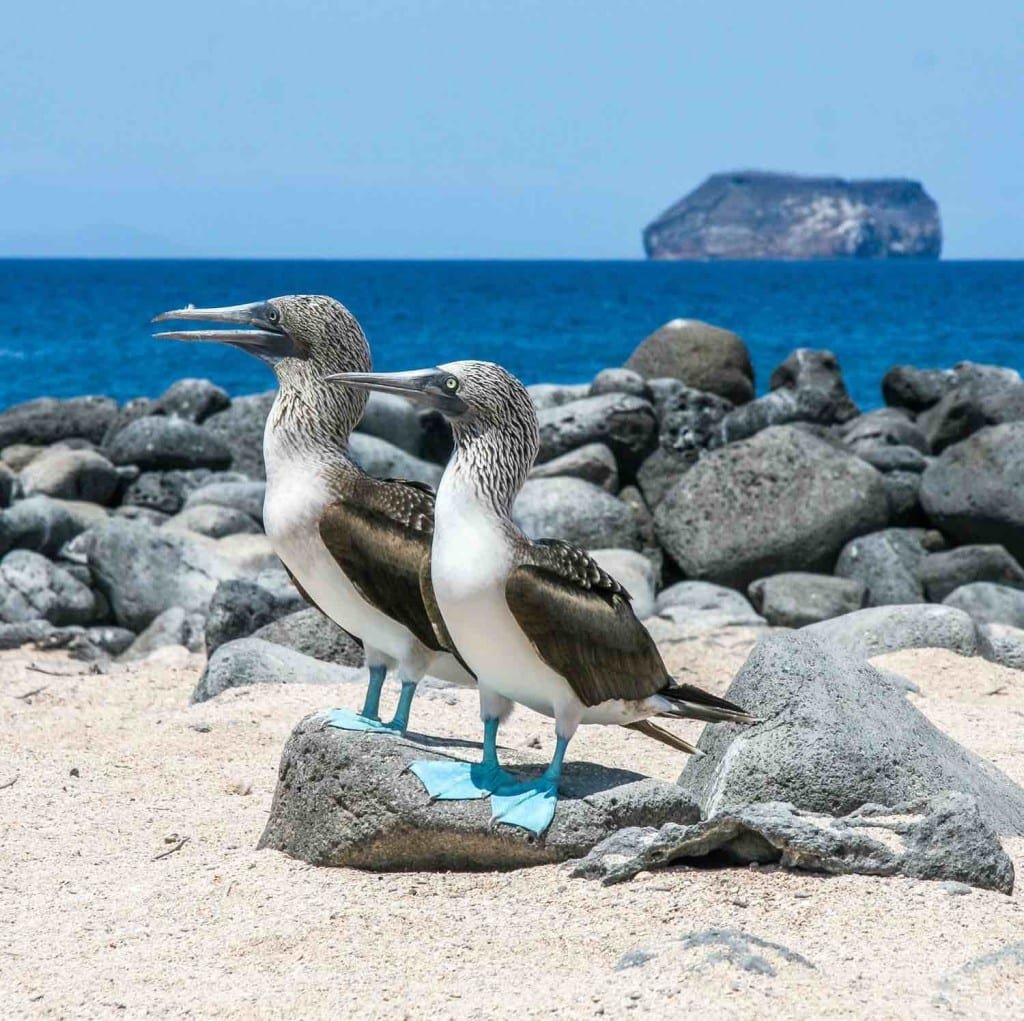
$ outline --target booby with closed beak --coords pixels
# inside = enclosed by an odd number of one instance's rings
[[[400,732],[408,728],[410,708],[418,682],[426,673],[468,687],[476,681],[434,631],[420,590],[420,568],[429,555],[434,516],[434,496],[429,487],[401,480],[380,480],[366,475],[348,453],[348,438],[363,414],[367,399],[365,391],[322,384],[325,374],[371,369],[369,346],[357,319],[339,302],[327,296],[291,295],[243,305],[215,308],[188,307],[161,313],[152,322],[179,320],[226,324],[229,328],[157,333],[160,338],[229,344],[255,356],[272,368],[280,385],[265,426],[264,445],[267,485],[264,507],[264,530],[299,590],[339,626],[362,642],[371,678],[361,714],[337,708],[328,715],[330,725],[349,730]],[[378,707],[387,670],[396,669],[403,688],[391,723],[381,723]]]
[[[432,552],[424,588],[433,594],[427,608],[439,613],[455,645],[478,679],[485,734],[484,760],[479,764],[420,762],[412,767],[434,798],[476,797],[492,792],[493,819],[541,834],[553,820],[563,760],[568,744],[580,723],[624,725],[691,754],[695,746],[651,722],[651,717],[681,717],[735,723],[757,722],[740,707],[692,685],[678,683],[670,676],[651,637],[631,609],[628,593],[585,552],[561,541],[529,539],[514,523],[511,510],[539,448],[538,419],[528,393],[517,379],[493,363],[464,361],[407,373],[343,372],[327,378],[353,388],[396,393],[443,413],[451,424],[456,445],[437,491]],[[518,782],[500,769],[495,752],[495,731],[513,701],[555,719],[557,746],[549,767],[538,780]]]

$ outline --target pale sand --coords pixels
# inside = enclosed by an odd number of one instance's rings
[[[254,848],[268,812],[282,744],[299,716],[329,704],[355,705],[360,693],[305,686],[244,688],[192,709],[185,704],[202,663],[168,657],[110,676],[52,676],[27,669],[31,662],[53,671],[79,669],[59,656],[21,652],[0,656],[0,788],[0,831],[0,1017],[121,1017],[679,1017],[1020,1016],[1024,1002],[1024,917],[1020,898],[980,891],[953,897],[939,883],[793,873],[778,869],[668,870],[611,888],[568,878],[561,867],[547,867],[506,874],[372,874],[315,868]],[[880,662],[922,686],[915,703],[949,733],[1024,782],[1024,674],[936,650],[884,656]],[[678,754],[621,729],[583,728],[570,754],[674,780],[683,764]],[[774,976],[709,958],[709,949],[672,947],[672,939],[712,927],[732,929],[787,947],[808,963],[762,948]],[[688,678],[722,690],[750,644],[735,632],[670,649],[672,664],[691,668]],[[478,734],[473,693],[435,692],[414,707],[415,728],[448,736]],[[503,732],[504,744],[520,747],[539,737],[538,757],[551,751],[550,724],[521,709]],[[616,962],[637,947],[661,952],[645,966],[616,971]],[[1024,839],[1006,842],[1019,872],[1024,861]],[[176,834],[190,837],[180,850],[154,862]],[[1014,946],[992,964],[969,963]]]

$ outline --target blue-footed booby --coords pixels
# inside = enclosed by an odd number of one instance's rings
[[[320,383],[327,373],[370,370],[370,349],[358,321],[342,304],[327,296],[291,295],[238,306],[176,309],[156,316],[152,322],[180,320],[229,324],[232,328],[164,332],[157,337],[228,344],[254,355],[272,367],[280,386],[265,426],[264,451],[267,479],[263,524],[274,549],[304,596],[341,627],[362,642],[371,679],[361,714],[337,708],[328,715],[329,724],[343,729],[398,732],[406,730],[417,682],[427,673],[463,685],[474,685],[474,678],[438,638],[421,595],[420,568],[429,555],[434,516],[434,496],[428,486],[400,480],[379,480],[366,475],[349,457],[347,440],[364,412],[367,393]],[[382,724],[378,709],[387,670],[396,669],[403,688],[393,720]]]
[[[585,552],[559,540],[531,540],[514,523],[511,509],[538,452],[538,418],[524,386],[500,366],[485,362],[463,361],[408,373],[345,372],[327,377],[351,387],[397,393],[442,412],[451,423],[456,446],[438,488],[431,558],[424,577],[429,609],[440,614],[451,639],[478,680],[485,740],[481,764],[420,762],[411,767],[434,798],[492,797],[493,819],[542,834],[553,819],[563,760],[569,742],[580,723],[625,725],[689,753],[697,751],[690,743],[651,722],[651,717],[686,717],[708,721],[755,722],[742,708],[695,686],[679,683],[669,674],[650,635],[633,613],[626,590]],[[512,701],[555,719],[556,749],[550,765],[539,779],[520,783],[500,769],[495,751],[496,731]]]

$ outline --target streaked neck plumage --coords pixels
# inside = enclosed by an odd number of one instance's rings
[[[319,343],[306,360],[286,359],[274,367],[280,387],[267,423],[273,432],[275,457],[295,457],[322,462],[326,466],[355,468],[348,454],[349,437],[363,415],[367,401],[366,391],[324,382],[324,376],[338,372],[365,372],[371,370],[371,358],[365,337],[354,319],[334,328],[333,334]]]
[[[539,436],[536,416],[531,405],[527,408],[514,407],[506,414],[473,415],[464,419],[455,419],[452,424],[455,448],[442,483],[472,498],[488,516],[514,529],[512,508],[539,451]]]

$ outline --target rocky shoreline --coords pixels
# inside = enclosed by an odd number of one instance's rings
[[[541,454],[515,510],[530,535],[562,537],[592,551],[630,589],[638,613],[662,639],[723,619],[756,626],[803,627],[834,619],[837,630],[855,631],[865,620],[878,650],[905,643],[953,645],[1010,666],[1024,666],[1024,384],[1012,369],[968,363],[937,370],[895,366],[880,380],[886,406],[862,415],[846,391],[837,358],[827,350],[797,349],[772,372],[767,395],[756,398],[749,352],[736,334],[701,322],[674,320],[643,340],[623,368],[607,368],[588,384],[531,386],[541,425]],[[107,397],[41,398],[0,412],[0,648],[31,642],[96,660],[140,658],[165,644],[213,653],[241,638],[252,642],[220,651],[238,660],[229,670],[216,656],[196,698],[208,697],[226,684],[283,678],[295,666],[269,656],[271,645],[348,668],[360,664],[360,648],[298,597],[262,533],[262,430],[273,392],[234,398],[207,380],[181,380],[156,399],[141,397],[120,405]],[[370,473],[437,483],[450,447],[445,427],[436,415],[418,413],[400,399],[375,394],[350,448]]]

